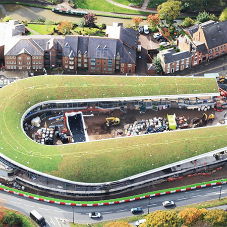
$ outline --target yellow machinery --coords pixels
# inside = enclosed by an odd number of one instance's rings
[[[110,117],[106,118],[106,125],[108,126],[112,125],[116,125],[120,124],[120,119],[118,118],[113,117]]]
[[[225,76],[221,76],[220,74],[219,79],[219,83],[224,84],[226,84],[227,82],[227,78]]]
[[[204,113],[203,116],[203,118],[206,122],[210,120],[214,120],[215,116],[214,114],[210,114],[208,117],[206,113]]]

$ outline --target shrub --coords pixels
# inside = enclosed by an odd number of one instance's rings
[[[21,216],[20,217],[17,213],[9,211],[10,212],[7,212],[3,219],[3,223],[9,225],[9,226],[13,226],[17,225],[18,226],[22,226],[23,222]]]

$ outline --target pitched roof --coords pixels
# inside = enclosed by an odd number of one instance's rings
[[[63,51],[62,55],[65,56],[69,56],[71,53],[71,57],[73,52],[74,56],[77,56],[78,39],[78,36],[65,36],[64,44],[63,47]]]
[[[199,41],[195,41],[193,42],[196,48],[196,51],[199,51],[200,53],[207,54],[208,52],[207,48],[204,42]]]
[[[174,62],[179,61],[182,59],[188,58],[191,57],[191,53],[189,51],[185,51],[173,53],[173,51],[171,49],[173,49],[172,47],[170,50],[169,52],[168,49],[166,50],[160,51],[160,53],[158,53],[164,56],[164,63],[166,64]]]
[[[95,37],[91,37],[89,38],[88,51],[88,57],[91,58],[111,59],[115,59],[114,58],[116,55],[116,50],[117,40],[115,39],[105,38]]]
[[[205,26],[201,26],[201,27],[203,30],[205,38],[207,43],[208,49],[216,48],[214,47],[220,46],[227,43],[227,21],[219,22],[216,23],[212,21]]]
[[[129,46],[137,48],[138,38],[138,31],[135,30],[131,28],[127,28],[121,27],[120,33],[120,37],[119,39],[124,43]]]
[[[185,31],[189,33],[192,38],[193,36],[193,34],[198,31],[199,27],[199,25],[197,24],[195,25],[194,25],[190,27],[184,29]]]
[[[88,46],[89,40],[89,36],[79,36],[78,39],[78,52],[80,49],[81,54],[85,54],[83,53],[88,52]]]

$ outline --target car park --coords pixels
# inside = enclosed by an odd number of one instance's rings
[[[142,34],[143,32],[143,26],[139,26],[139,33]]]
[[[90,218],[100,218],[101,216],[102,215],[98,212],[90,212],[89,215]]]
[[[149,34],[149,32],[148,25],[144,25],[144,32],[145,34]]]
[[[166,207],[175,205],[176,204],[172,201],[165,201],[161,204],[165,207]]]
[[[142,208],[140,207],[135,207],[137,208],[132,208],[131,211],[134,215],[134,213],[138,213],[142,212]]]
[[[146,219],[141,219],[135,222],[136,227],[137,226],[138,226],[143,223],[146,222]]]
[[[162,34],[160,33],[154,33],[153,37],[156,39],[163,37],[162,36]]]
[[[167,46],[171,44],[168,42],[161,42],[160,45],[165,46]]]

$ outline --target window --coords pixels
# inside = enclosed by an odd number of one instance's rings
[[[69,69],[74,69],[74,66],[69,66]]]
[[[39,69],[42,69],[42,66],[39,66]]]
[[[213,49],[211,49],[210,48],[209,53],[213,53]]]
[[[9,56],[7,56],[7,59],[9,59]]]
[[[81,58],[78,58],[78,62],[81,62]]]
[[[168,73],[170,73],[170,69],[168,67],[167,72]]]
[[[179,61],[177,61],[177,65],[179,65]]]
[[[35,66],[33,66],[33,69],[35,69]]]
[[[217,53],[216,52],[215,57],[219,56],[219,53]]]
[[[132,67],[132,64],[128,64],[128,67]]]
[[[27,60],[30,60],[30,57],[27,57]]]
[[[176,71],[180,70],[179,69],[179,66],[176,66]]]
[[[119,69],[119,66],[117,64],[116,69]]]
[[[21,60],[21,57],[18,57],[18,60]]]
[[[168,63],[167,68],[170,68],[170,63]]]
[[[23,62],[19,62],[19,65],[23,64],[21,63]]]
[[[12,59],[12,56],[10,56],[10,59]]]
[[[194,65],[196,65],[197,64],[197,60],[195,60],[193,64]]]
[[[16,59],[16,56],[13,56],[13,59]]]
[[[16,69],[16,66],[14,66],[14,69]]]
[[[222,51],[221,54],[224,54],[226,52]]]
[[[81,54],[79,52],[78,57],[81,57]]]
[[[87,62],[87,59],[84,59],[84,62]]]
[[[87,67],[87,64],[84,64],[84,67]],[[79,64],[78,65],[79,67]],[[81,64],[80,63],[80,65],[81,65]]]
[[[99,65],[99,62],[97,62],[97,65]]]
[[[209,59],[213,58],[212,54],[211,56],[210,54]]]
[[[106,63],[104,61],[104,66],[106,66]]]
[[[7,65],[8,64],[11,62],[7,61]]]
[[[65,65],[65,68],[68,68],[68,65]]]
[[[119,64],[121,62],[117,61],[116,60],[116,64]]]
[[[73,58],[69,58],[69,60],[73,61],[75,59]]]
[[[186,62],[189,63],[189,58],[187,58]]]
[[[104,66],[104,71],[106,71],[106,68]]]
[[[67,59],[66,61],[65,59],[65,63],[68,63]]]
[[[32,59],[35,59],[35,56],[33,56]]]
[[[197,56],[197,51],[195,54],[195,59]]]
[[[123,64],[122,62],[121,67],[124,67],[124,63]]]
[[[69,61],[69,64],[74,64],[74,61]]]
[[[91,65],[93,65],[94,67],[95,63],[95,58],[91,58]]]
[[[78,67],[81,67],[81,63],[78,63]],[[84,67],[87,67],[87,63],[86,66]]]
[[[27,65],[30,65],[30,62],[27,62]]]
[[[38,59],[38,56],[36,56],[36,59]]]
[[[10,66],[7,66],[8,69],[10,69]]]
[[[184,59],[181,59],[181,64],[184,64]]]
[[[39,56],[39,59],[41,59],[41,56]]]
[[[42,64],[41,60],[40,62],[39,60],[39,64]]]
[[[108,71],[112,71],[112,68],[108,68]]]
[[[217,53],[219,51],[219,47],[216,47],[215,50]]]
[[[101,68],[97,67],[97,71],[98,70]]]
[[[19,69],[22,69],[22,66],[19,66]]]
[[[16,64],[16,61],[14,61],[14,64]]]
[[[186,68],[190,67],[189,66],[189,65],[190,64],[186,63]]]
[[[27,66],[27,69],[30,69],[30,66]]]
[[[95,70],[95,67],[91,67],[91,70]]]
[[[121,68],[121,72],[124,72],[124,68]]]
[[[13,66],[11,66],[11,69],[13,69]]]
[[[38,64],[38,61],[35,63]]]
[[[40,68],[38,67],[40,66],[36,66],[36,69]]]
[[[112,66],[112,59],[109,59],[108,62],[108,66]]]

